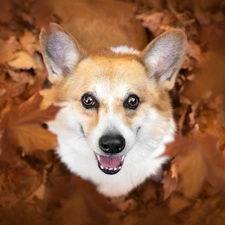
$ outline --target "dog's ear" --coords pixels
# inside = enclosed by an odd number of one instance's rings
[[[173,29],[164,33],[152,41],[141,53],[141,57],[147,67],[148,72],[150,77],[154,78],[161,86],[167,90],[169,90],[173,88],[175,82],[176,76],[181,66],[185,56],[186,51],[187,39],[186,35],[182,30],[178,29]]]
[[[82,55],[80,54],[85,51],[80,47],[78,43],[70,34],[63,30],[64,29],[55,23],[51,23],[48,28],[42,28],[40,35],[40,43],[45,64],[48,71],[49,76],[49,80],[53,83],[62,79],[66,75],[72,72],[74,67]]]

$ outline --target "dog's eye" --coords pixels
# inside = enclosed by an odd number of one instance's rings
[[[90,94],[87,93],[83,95],[81,99],[82,105],[87,109],[93,108],[97,108],[98,107],[98,103],[94,96]]]
[[[140,102],[140,101],[138,96],[133,94],[134,95],[130,95],[126,100],[124,103],[124,107],[130,109],[131,109],[133,110],[137,108]]]

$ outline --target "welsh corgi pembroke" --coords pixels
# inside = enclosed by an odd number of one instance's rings
[[[82,48],[77,41],[59,25],[52,23],[47,29],[43,28],[40,35],[40,42],[44,60],[48,73],[48,77],[53,86],[48,90],[44,91],[44,98],[56,105],[61,106],[56,118],[48,123],[49,130],[57,135],[58,141],[57,153],[61,159],[71,171],[84,179],[91,181],[96,185],[99,192],[109,197],[113,197],[125,195],[150,177],[158,173],[163,165],[170,157],[163,155],[166,144],[173,141],[176,128],[174,120],[168,91],[173,88],[177,74],[185,57],[187,38],[183,31],[179,29],[172,29],[164,33],[155,39],[141,52],[127,46],[107,47],[95,51],[89,52]]]

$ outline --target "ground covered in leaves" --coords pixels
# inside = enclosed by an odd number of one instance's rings
[[[178,1],[174,0],[160,1],[124,1],[134,6],[134,15],[148,31],[150,39],[173,27],[178,27],[184,30],[188,37],[188,48],[186,58],[178,77],[175,88],[170,92],[174,108],[174,115],[177,122],[178,129],[176,141],[168,146],[166,153],[173,157],[170,164],[166,165],[162,180],[158,183],[148,180],[126,197],[117,199],[108,199],[97,193],[92,185],[69,173],[56,157],[53,150],[57,143],[56,137],[47,131],[45,121],[53,119],[59,108],[52,106],[44,110],[39,109],[42,98],[39,92],[44,86],[47,75],[42,60],[38,38],[41,26],[51,21],[59,22],[63,20],[48,7],[44,7],[36,1],[31,0],[27,1],[18,0],[12,1],[1,0],[0,19],[0,124],[1,137],[0,146],[0,225],[22,224],[44,225],[57,224],[61,225],[80,224],[116,224],[129,225],[144,224],[220,225],[225,225],[225,133],[225,84],[224,80],[225,72],[225,1]]]

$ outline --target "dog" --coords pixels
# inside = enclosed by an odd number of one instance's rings
[[[57,135],[58,141],[57,153],[61,160],[67,166],[69,170],[81,177],[94,183],[101,194],[111,197],[115,197],[125,195],[150,177],[158,173],[165,162],[169,161],[169,156],[163,155],[166,144],[173,141],[176,130],[169,94],[175,83],[176,77],[184,59],[186,50],[187,40],[185,33],[179,29],[172,29],[162,34],[147,45],[143,51],[139,51],[127,46],[106,47],[89,52],[81,47],[77,41],[59,25],[51,23],[47,29],[43,28],[40,34],[40,43],[43,57],[48,73],[48,78],[52,85],[50,89],[45,92],[44,98],[56,105],[61,107],[56,117],[53,121],[48,122],[49,130]]]

